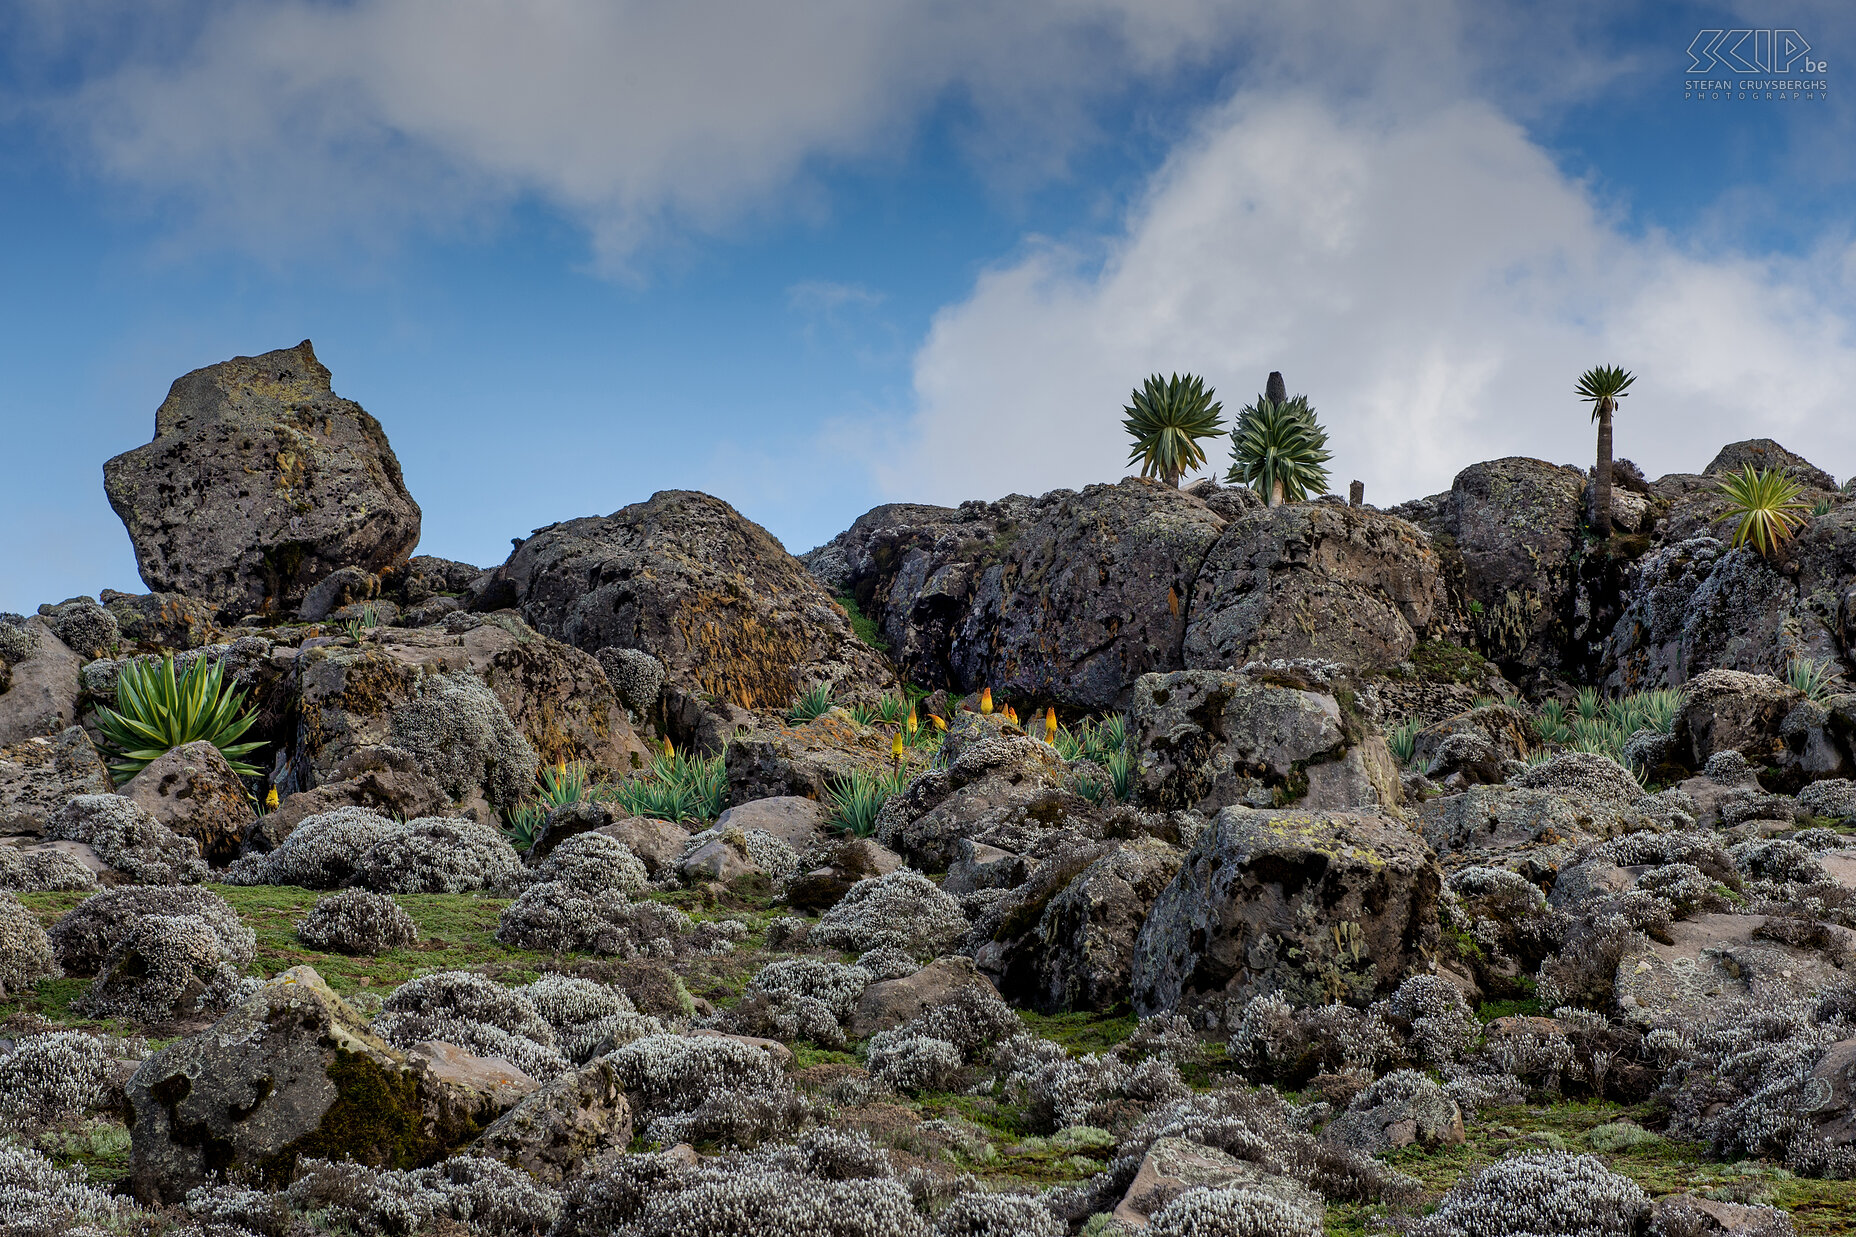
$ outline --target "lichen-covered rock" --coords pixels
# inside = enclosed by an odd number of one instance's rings
[[[618,1071],[604,1057],[550,1081],[489,1125],[472,1149],[522,1169],[541,1181],[557,1185],[594,1167],[604,1158],[624,1153],[632,1137],[631,1114]]]
[[[0,703],[0,748],[31,738],[55,735],[77,723],[80,688],[79,675],[84,659],[63,644],[43,618],[34,617],[19,624],[9,624],[8,652],[0,658]]]
[[[247,846],[259,852],[276,848],[306,819],[348,807],[368,809],[382,814],[407,819],[439,815],[452,801],[433,778],[423,771],[417,756],[400,748],[382,744],[355,748],[336,765],[328,782],[287,795],[277,808],[267,811],[248,832]]]
[[[287,795],[339,779],[341,764],[362,747],[389,745],[408,751],[449,796],[482,815],[506,809],[530,793],[538,762],[587,761],[621,775],[645,763],[646,751],[596,662],[584,653],[534,632],[512,616],[498,615],[449,628],[385,629],[364,645],[328,644],[305,648],[294,660],[300,703],[283,790]]]
[[[881,768],[891,763],[892,731],[859,724],[843,709],[834,709],[802,724],[790,725],[776,719],[738,735],[728,743],[725,755],[730,800],[735,803],[778,797],[797,797],[821,801],[854,771]],[[932,752],[924,748],[906,752],[904,767],[912,772],[926,772]]]
[[[307,340],[294,348],[230,360],[189,373],[176,381],[156,414],[154,441],[111,459],[104,467],[106,493],[129,533],[142,577],[152,590],[183,593],[234,614],[292,611],[316,582],[341,567],[356,566],[375,573],[403,565],[419,538],[420,510],[406,490],[397,460],[379,423],[357,404],[333,395],[329,375]]]
[[[108,795],[114,788],[108,771],[87,733],[74,725],[53,736],[26,739],[0,748],[0,834],[39,834],[69,799],[82,795]]]
[[[691,696],[710,694],[746,707],[783,707],[809,685],[823,681],[854,687],[889,684],[894,677],[877,652],[857,640],[843,611],[776,539],[718,499],[691,491],[664,491],[606,517],[590,517],[549,525],[523,540],[487,585],[479,606],[514,605],[535,628],[592,654],[610,647],[645,650],[663,663],[672,686]]]
[[[1002,830],[1026,833],[1070,828],[1100,837],[1102,809],[1078,793],[1072,772],[1055,750],[995,715],[959,714],[953,721],[942,749],[947,765],[919,776],[886,803],[878,815],[877,837],[883,845],[926,871],[944,871],[954,859],[960,839],[986,840],[989,834]]]
[[[250,793],[217,747],[201,740],[174,748],[155,759],[122,788],[121,793],[175,833],[195,841],[209,862],[223,864],[237,857],[248,830],[257,819]]]
[[[193,649],[211,643],[217,634],[214,608],[211,604],[173,592],[132,594],[105,589],[98,595],[102,606],[113,616],[125,651],[147,652]]]
[[[900,505],[873,509],[831,543],[807,556],[815,571],[839,591],[854,593],[879,625],[899,664],[912,680],[970,692],[987,685],[1091,710],[1115,705],[1141,673],[1177,669],[1194,578],[1226,521],[1197,496],[1132,477],[1117,484],[1054,491],[1036,500],[1014,495],[996,503],[967,503],[955,509]]]
[[[1264,807],[1298,804],[1311,808],[1396,807],[1403,800],[1394,763],[1380,736],[1369,734],[1361,721],[1344,713],[1329,685],[1301,673],[1291,663],[1278,669],[1263,664],[1238,671],[1191,670],[1142,676],[1135,686],[1129,729],[1141,752],[1134,797],[1144,806],[1159,810],[1187,808],[1208,814],[1228,805]]]
[[[1403,824],[1376,815],[1225,808],[1193,845],[1177,875],[1157,899],[1136,942],[1132,979],[1134,1008],[1142,1015],[1195,1008],[1210,1022],[1220,1017],[1227,1001],[1279,990],[1295,1004],[1358,1003],[1391,992],[1412,968],[1422,964],[1434,940],[1441,874],[1430,848]]]
[[[1750,466],[1757,470],[1779,469],[1809,490],[1832,491],[1837,488],[1834,478],[1802,457],[1788,450],[1775,440],[1761,438],[1740,441],[1724,446],[1703,470],[1703,475],[1713,477],[1741,471]]]
[[[997,951],[982,948],[977,958],[1005,994],[1046,1012],[1110,1009],[1129,1001],[1136,938],[1155,902],[1180,868],[1182,852],[1151,837],[1113,844],[1044,905],[1031,930],[1002,944]]]
[[[1803,581],[1809,585],[1827,583],[1827,597],[1813,598],[1814,587],[1801,595],[1800,581],[1747,547],[1732,549],[1712,536],[1700,536],[1659,546],[1631,566],[1622,589],[1623,610],[1604,640],[1600,666],[1606,688],[1620,692],[1679,685],[1712,669],[1782,675],[1789,660],[1842,656],[1833,633],[1838,606],[1835,582]]]
[[[479,1109],[479,1095],[445,1087],[367,1029],[367,1023],[308,967],[294,967],[277,976],[199,1035],[176,1042],[145,1061],[130,1081],[133,1182],[140,1197],[176,1202],[188,1189],[236,1175],[263,1185],[281,1186],[294,1176],[299,1159],[347,1160],[378,1167],[430,1163],[477,1134],[497,1114]]]
[[[1685,703],[1675,725],[1675,734],[1684,747],[1685,764],[1701,769],[1715,753],[1733,748],[1754,763],[1779,763],[1787,750],[1783,732],[1786,719],[1803,698],[1801,693],[1773,676],[1730,670],[1710,670],[1687,682]]]
[[[1505,666],[1531,669],[1564,664],[1573,644],[1580,544],[1587,480],[1581,470],[1521,456],[1473,464],[1456,475],[1449,493],[1396,509],[1431,533],[1432,545],[1471,606],[1468,615],[1480,649]]]
[[[1225,528],[1209,552],[1192,587],[1182,656],[1186,668],[1222,669],[1257,660],[1307,657],[1331,659],[1367,671],[1389,668],[1406,659],[1420,640],[1443,622],[1444,602],[1441,565],[1423,532],[1395,516],[1325,503],[1300,503],[1246,512]]]

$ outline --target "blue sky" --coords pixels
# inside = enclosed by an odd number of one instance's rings
[[[383,421],[425,515],[422,551],[493,565],[531,528],[686,486],[722,495],[799,552],[883,500],[955,501],[1119,479],[1126,471],[1118,417],[1128,389],[1152,368],[1202,371],[1235,408],[1277,367],[1312,399],[1334,436],[1338,487],[1359,476],[1382,504],[1438,490],[1467,462],[1512,453],[1585,463],[1591,431],[1569,388],[1580,367],[1613,359],[1640,373],[1617,446],[1652,473],[1698,469],[1727,440],[1774,435],[1841,478],[1856,472],[1856,124],[1856,17],[1840,6],[1370,4],[1099,0],[1061,4],[496,3],[441,0],[104,3],[0,0],[0,610],[138,584],[127,539],[102,495],[101,462],[146,440],[169,382],[198,365],[313,339],[337,386]],[[1686,47],[1702,27],[1795,28],[1827,64],[1828,99],[1685,102]]]

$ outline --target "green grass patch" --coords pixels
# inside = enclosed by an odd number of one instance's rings
[[[1479,684],[1487,679],[1489,671],[1488,663],[1481,655],[1473,650],[1446,641],[1432,641],[1418,644],[1409,659],[1424,677],[1466,684]]]
[[[1122,1009],[1105,1013],[1075,1012],[1053,1015],[1046,1015],[1023,1010],[1018,1011],[1020,1018],[1031,1032],[1058,1043],[1074,1055],[1103,1052],[1126,1040],[1133,1034],[1138,1021],[1130,1010]]]
[[[845,594],[835,598],[845,611],[854,633],[862,643],[879,651],[886,652],[890,649],[889,643],[883,639],[878,624],[864,613],[854,595]]]

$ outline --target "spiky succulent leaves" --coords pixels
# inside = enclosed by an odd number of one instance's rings
[[[177,676],[171,653],[157,665],[138,660],[123,662],[118,673],[115,708],[98,707],[96,721],[113,755],[111,767],[120,781],[126,781],[169,750],[201,739],[212,743],[226,758],[231,768],[242,776],[256,776],[259,770],[240,758],[263,746],[263,742],[237,742],[255,721],[255,713],[243,711],[244,692],[223,682],[223,666],[219,660],[201,657]]]
[[[1576,391],[1580,399],[1592,404],[1592,420],[1597,421],[1601,416],[1615,411],[1618,399],[1623,398],[1634,381],[1634,375],[1619,366],[1600,365],[1587,370],[1578,380]]]
[[[1324,492],[1330,475],[1325,465],[1332,457],[1326,446],[1328,438],[1303,394],[1279,402],[1261,395],[1241,412],[1231,434],[1234,463],[1226,476],[1230,482],[1246,484],[1263,496],[1269,505],[1306,500],[1311,492]]]
[[[1802,487],[1778,469],[1755,469],[1749,463],[1741,472],[1727,474],[1718,483],[1720,491],[1727,499],[1727,509],[1719,519],[1736,521],[1732,543],[1736,547],[1750,543],[1763,557],[1770,557],[1805,523],[1809,507],[1801,499]]]
[[[1197,441],[1222,433],[1221,406],[1199,376],[1175,374],[1165,381],[1156,373],[1145,380],[1142,387],[1133,391],[1123,425],[1134,441],[1128,463],[1140,463],[1142,477],[1157,477],[1176,487],[1182,474],[1203,466],[1206,456]]]

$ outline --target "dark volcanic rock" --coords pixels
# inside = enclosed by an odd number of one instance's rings
[[[895,678],[880,655],[857,639],[842,609],[775,538],[717,498],[691,491],[664,491],[606,517],[579,518],[540,529],[521,543],[484,586],[478,606],[515,605],[534,628],[593,654],[612,646],[645,650],[663,662],[672,685],[689,696],[712,695],[748,707],[783,707],[809,685],[825,681],[846,689],[887,685]]]
[[[1439,554],[1459,559],[1466,598],[1479,604],[1471,618],[1483,652],[1496,661],[1530,667],[1557,664],[1569,636],[1567,628],[1577,583],[1577,558],[1585,478],[1579,470],[1532,459],[1513,457],[1473,465],[1458,474],[1433,533]]]
[[[329,989],[314,970],[300,965],[274,977],[205,1033],[173,1043],[145,1061],[126,1086],[132,1121],[132,1167],[136,1193],[147,1200],[177,1201],[188,1189],[234,1176],[275,1187],[289,1182],[303,1156],[391,1167],[429,1163],[474,1136],[501,1112],[477,1090],[448,1083],[370,1033],[365,1020]]]
[[[1380,735],[1367,733],[1361,721],[1344,713],[1331,688],[1288,670],[1250,672],[1192,670],[1143,676],[1136,684],[1129,733],[1139,743],[1140,759],[1134,794],[1141,806],[1161,810],[1189,808],[1209,815],[1226,806],[1270,807],[1298,803],[1308,808],[1397,807],[1402,798],[1395,762]]]
[[[1301,503],[1246,512],[1224,529],[1193,583],[1183,653],[1186,668],[1223,669],[1255,660],[1303,657],[1329,658],[1367,671],[1388,668],[1406,659],[1444,612],[1441,565],[1424,532],[1393,515],[1327,503]]]
[[[813,572],[835,592],[852,595],[880,627],[905,678],[969,693],[982,687],[1093,710],[1118,704],[1139,674],[1178,668],[1193,580],[1226,521],[1198,497],[1151,481],[1132,478],[1113,484],[948,508],[898,504],[874,509],[829,543],[805,556]]]
[[[1426,956],[1436,934],[1441,873],[1429,847],[1403,824],[1378,815],[1226,808],[1196,841],[1180,870],[1154,904],[1136,943],[1132,979],[1134,1008],[1143,1015],[1193,1008],[1212,1026],[1224,1015],[1227,1002],[1279,990],[1292,1004],[1359,1003],[1389,993]]]
[[[178,379],[157,412],[154,441],[114,458],[104,465],[106,492],[133,543],[142,577],[152,590],[179,592],[236,614],[290,611],[322,577],[349,565],[376,573],[402,565],[419,539],[420,510],[406,490],[399,464],[379,423],[357,404],[333,395],[328,372],[306,341],[296,347],[211,365]]]
[[[1750,465],[1757,470],[1779,468],[1808,489],[1827,491],[1836,489],[1835,479],[1772,439],[1753,439],[1727,444],[1703,470],[1703,475],[1713,477],[1742,470]]]

